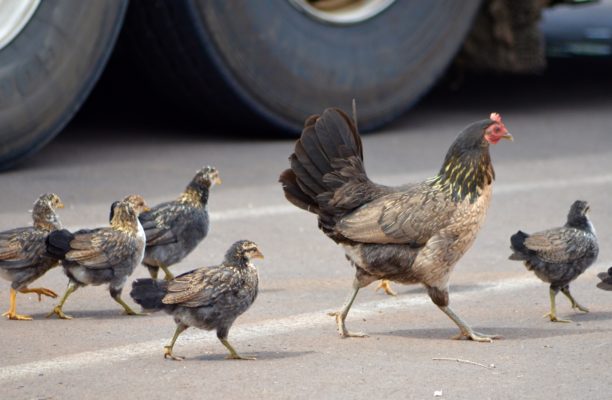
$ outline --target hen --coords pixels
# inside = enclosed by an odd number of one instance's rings
[[[33,226],[29,227],[17,228],[0,233],[0,275],[11,282],[9,311],[1,315],[13,320],[32,320],[30,316],[16,314],[16,293],[36,293],[40,300],[42,295],[54,298],[58,295],[50,289],[42,288],[28,288],[28,285],[59,263],[58,259],[53,257],[46,252],[45,239],[49,233],[61,228],[61,224],[55,212],[56,208],[63,208],[63,204],[57,194],[42,194],[35,203],[32,210]]]
[[[571,322],[556,317],[555,297],[560,290],[570,301],[573,309],[588,312],[587,308],[580,305],[572,296],[569,289],[569,283],[575,279],[594,263],[597,258],[599,252],[597,237],[593,226],[588,217],[589,207],[587,202],[578,200],[573,203],[567,217],[567,221],[564,226],[535,233],[530,235],[520,231],[511,236],[511,248],[513,252],[509,259],[523,261],[527,269],[533,271],[542,281],[550,283],[550,312],[544,315],[554,322]]]
[[[612,291],[612,267],[610,268],[609,268],[607,272],[602,272],[598,274],[598,278],[602,281],[597,284],[597,287],[603,290],[610,291]]]
[[[121,292],[127,278],[144,257],[145,238],[143,230],[138,220],[138,213],[142,210],[146,209],[146,205],[140,196],[128,196],[127,200],[114,203],[110,227],[80,230],[74,233],[64,230],[52,232],[47,239],[47,252],[61,259],[64,271],[69,279],[68,287],[60,302],[48,316],[56,315],[64,320],[72,318],[63,312],[63,307],[68,297],[78,288],[89,285],[109,284],[109,291],[112,298],[124,308],[126,315],[138,315],[121,299]]]
[[[177,327],[171,342],[164,349],[164,358],[169,357],[177,361],[184,358],[173,355],[172,350],[179,335],[190,326],[208,330],[216,329],[218,338],[230,352],[228,359],[248,359],[237,354],[227,339],[229,330],[236,318],[247,310],[254,301],[258,292],[258,276],[256,268],[250,261],[254,258],[264,258],[254,242],[243,240],[235,243],[229,248],[221,265],[201,268],[182,274],[170,281],[147,279],[138,279],[132,283],[131,297],[146,310],[158,311],[163,310],[174,316]]]
[[[346,317],[359,289],[377,280],[385,279],[405,284],[421,283],[425,286],[432,301],[457,324],[461,333],[456,338],[466,337],[478,341],[490,341],[495,338],[477,333],[449,308],[448,283],[453,267],[472,244],[483,221],[490,201],[494,172],[489,153],[489,145],[512,137],[507,131],[498,114],[491,114],[491,118],[472,123],[460,132],[448,151],[439,173],[434,177],[419,183],[396,187],[389,187],[373,183],[366,174],[363,162],[362,143],[354,122],[340,109],[326,109],[322,115],[309,117],[290,157],[291,168],[283,172],[280,178],[286,198],[296,206],[318,215],[319,228],[329,237],[344,248],[347,258],[356,269],[352,292],[340,311],[334,314],[340,335],[344,337],[366,335],[347,331],[345,324]]]
[[[206,237],[209,227],[209,219],[207,206],[210,188],[216,184],[220,184],[221,180],[216,168],[208,166],[199,170],[187,187],[177,200],[163,203],[154,207],[148,212],[141,214],[139,218],[145,231],[147,242],[143,264],[148,268],[152,278],[156,279],[160,268],[164,271],[166,280],[172,280],[174,275],[167,269],[172,265],[179,262],[185,257]]]

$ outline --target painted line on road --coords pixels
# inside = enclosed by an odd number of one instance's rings
[[[522,192],[538,190],[558,189],[567,187],[597,185],[612,184],[612,174],[564,179],[550,179],[537,181],[494,185],[494,195],[504,195]],[[246,218],[256,218],[269,216],[286,215],[304,211],[290,204],[285,203],[273,206],[251,207],[233,209],[222,211],[210,212],[211,221],[223,221],[238,220]],[[397,180],[397,175],[392,178]]]
[[[46,360],[26,363],[0,368],[0,382],[73,371],[78,369],[116,362],[128,361],[132,359],[157,355],[162,358],[163,347],[168,341],[173,328],[169,328],[168,338],[137,343],[105,349],[78,353]],[[264,337],[281,335],[322,326],[334,327],[335,323],[327,314],[330,310],[322,310],[288,317],[235,326],[231,332],[230,338],[235,343],[245,343],[251,340]],[[382,312],[405,311],[407,307],[422,306],[432,303],[428,297],[424,295],[409,295],[357,304],[351,309],[348,320],[349,327],[352,319],[377,316]],[[528,276],[495,282],[477,284],[472,289],[453,294],[451,289],[451,304],[464,300],[490,296],[491,292],[500,293],[509,292],[542,285],[540,281],[529,274]],[[177,343],[178,352],[182,354],[200,351],[204,345],[219,345],[215,333],[192,329],[183,334]],[[218,350],[222,351],[220,344]],[[449,320],[449,326],[453,325]]]

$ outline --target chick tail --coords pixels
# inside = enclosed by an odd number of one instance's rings
[[[612,267],[608,270],[607,274],[606,272],[602,272],[597,275],[600,280],[602,281],[597,284],[597,287],[603,290],[610,291],[612,291]]]
[[[529,251],[524,243],[525,239],[529,237],[529,235],[519,230],[516,234],[512,235],[510,240],[511,242],[511,250],[513,250],[513,254],[508,258],[511,260],[527,260]]]
[[[167,293],[168,282],[164,280],[155,280],[147,278],[143,279],[138,279],[133,281],[130,295],[134,301],[147,311],[159,311],[164,309],[168,306],[161,301]]]
[[[367,177],[363,164],[363,153],[361,140],[355,124],[349,116],[339,109],[331,108],[325,110],[321,116],[313,115],[306,120],[300,139],[296,143],[294,153],[289,157],[291,168],[281,174],[279,180],[283,186],[285,197],[296,206],[318,215],[321,228],[326,232],[331,231],[336,220],[347,213],[360,206],[368,199],[354,195],[346,204],[336,204],[333,200],[338,191],[367,192],[359,189],[370,185],[375,186]]]
[[[54,257],[60,259],[65,259],[65,255],[71,250],[70,243],[75,237],[72,233],[65,229],[57,230],[50,233],[45,240],[46,244],[47,252]]]

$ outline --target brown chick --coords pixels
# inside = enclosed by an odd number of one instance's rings
[[[452,144],[437,175],[422,182],[398,187],[389,187],[373,183],[365,173],[361,140],[354,122],[340,109],[326,109],[322,115],[309,117],[290,157],[291,168],[283,172],[280,178],[286,198],[295,205],[317,215],[320,229],[329,237],[344,248],[347,257],[356,269],[352,292],[340,311],[333,313],[341,337],[366,336],[346,330],[345,319],[359,289],[377,280],[384,279],[406,284],[420,283],[425,286],[431,299],[461,330],[457,337],[489,342],[496,337],[477,333],[449,307],[448,282],[454,266],[473,243],[484,220],[491,197],[494,172],[489,151],[490,144],[496,144],[502,139],[512,139],[498,114],[493,113],[489,118],[472,123],[462,130]]]
[[[13,229],[8,231],[0,232],[0,276],[11,282],[9,310],[2,315],[12,320],[31,320],[31,316],[16,314],[16,293],[37,293],[40,302],[42,295],[54,298],[58,295],[48,288],[28,288],[28,285],[52,268],[59,264],[59,260],[46,252],[45,239],[49,233],[61,228],[61,224],[55,210],[64,206],[57,194],[43,194],[37,199],[32,210],[33,226]]]

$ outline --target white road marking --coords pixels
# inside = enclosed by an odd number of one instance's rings
[[[32,362],[0,368],[0,382],[35,377],[41,374],[47,375],[66,372],[102,364],[125,361],[146,356],[162,356],[163,347],[170,338],[166,338],[93,351],[83,352],[41,361]],[[238,324],[232,329],[230,337],[235,342],[246,342],[257,338],[287,334],[291,332],[325,326],[332,327],[336,324],[326,313],[332,310],[321,310],[319,311],[243,325]],[[426,295],[407,295],[396,298],[388,298],[355,305],[351,310],[348,323],[355,318],[365,318],[377,315],[381,312],[405,311],[407,307],[423,306],[432,303]],[[524,277],[494,282],[476,284],[472,289],[453,295],[451,287],[451,303],[455,304],[462,300],[489,296],[490,292],[503,293],[541,285],[540,281],[529,274]],[[189,347],[193,351],[201,350],[202,346],[217,343],[216,335],[212,332],[191,329],[181,336],[178,343],[182,354],[189,353]]]
[[[612,174],[562,179],[552,179],[528,182],[504,184],[494,183],[494,195],[506,195],[521,192],[580,186],[599,185],[612,184]],[[256,218],[269,216],[286,215],[304,211],[287,203],[269,206],[240,208],[214,212],[210,211],[211,221],[217,221],[239,220],[246,218]],[[400,178],[409,176],[407,175],[395,175],[387,177],[387,181],[399,182],[404,181]],[[406,180],[406,182],[415,181],[413,175],[410,175],[411,179]]]

